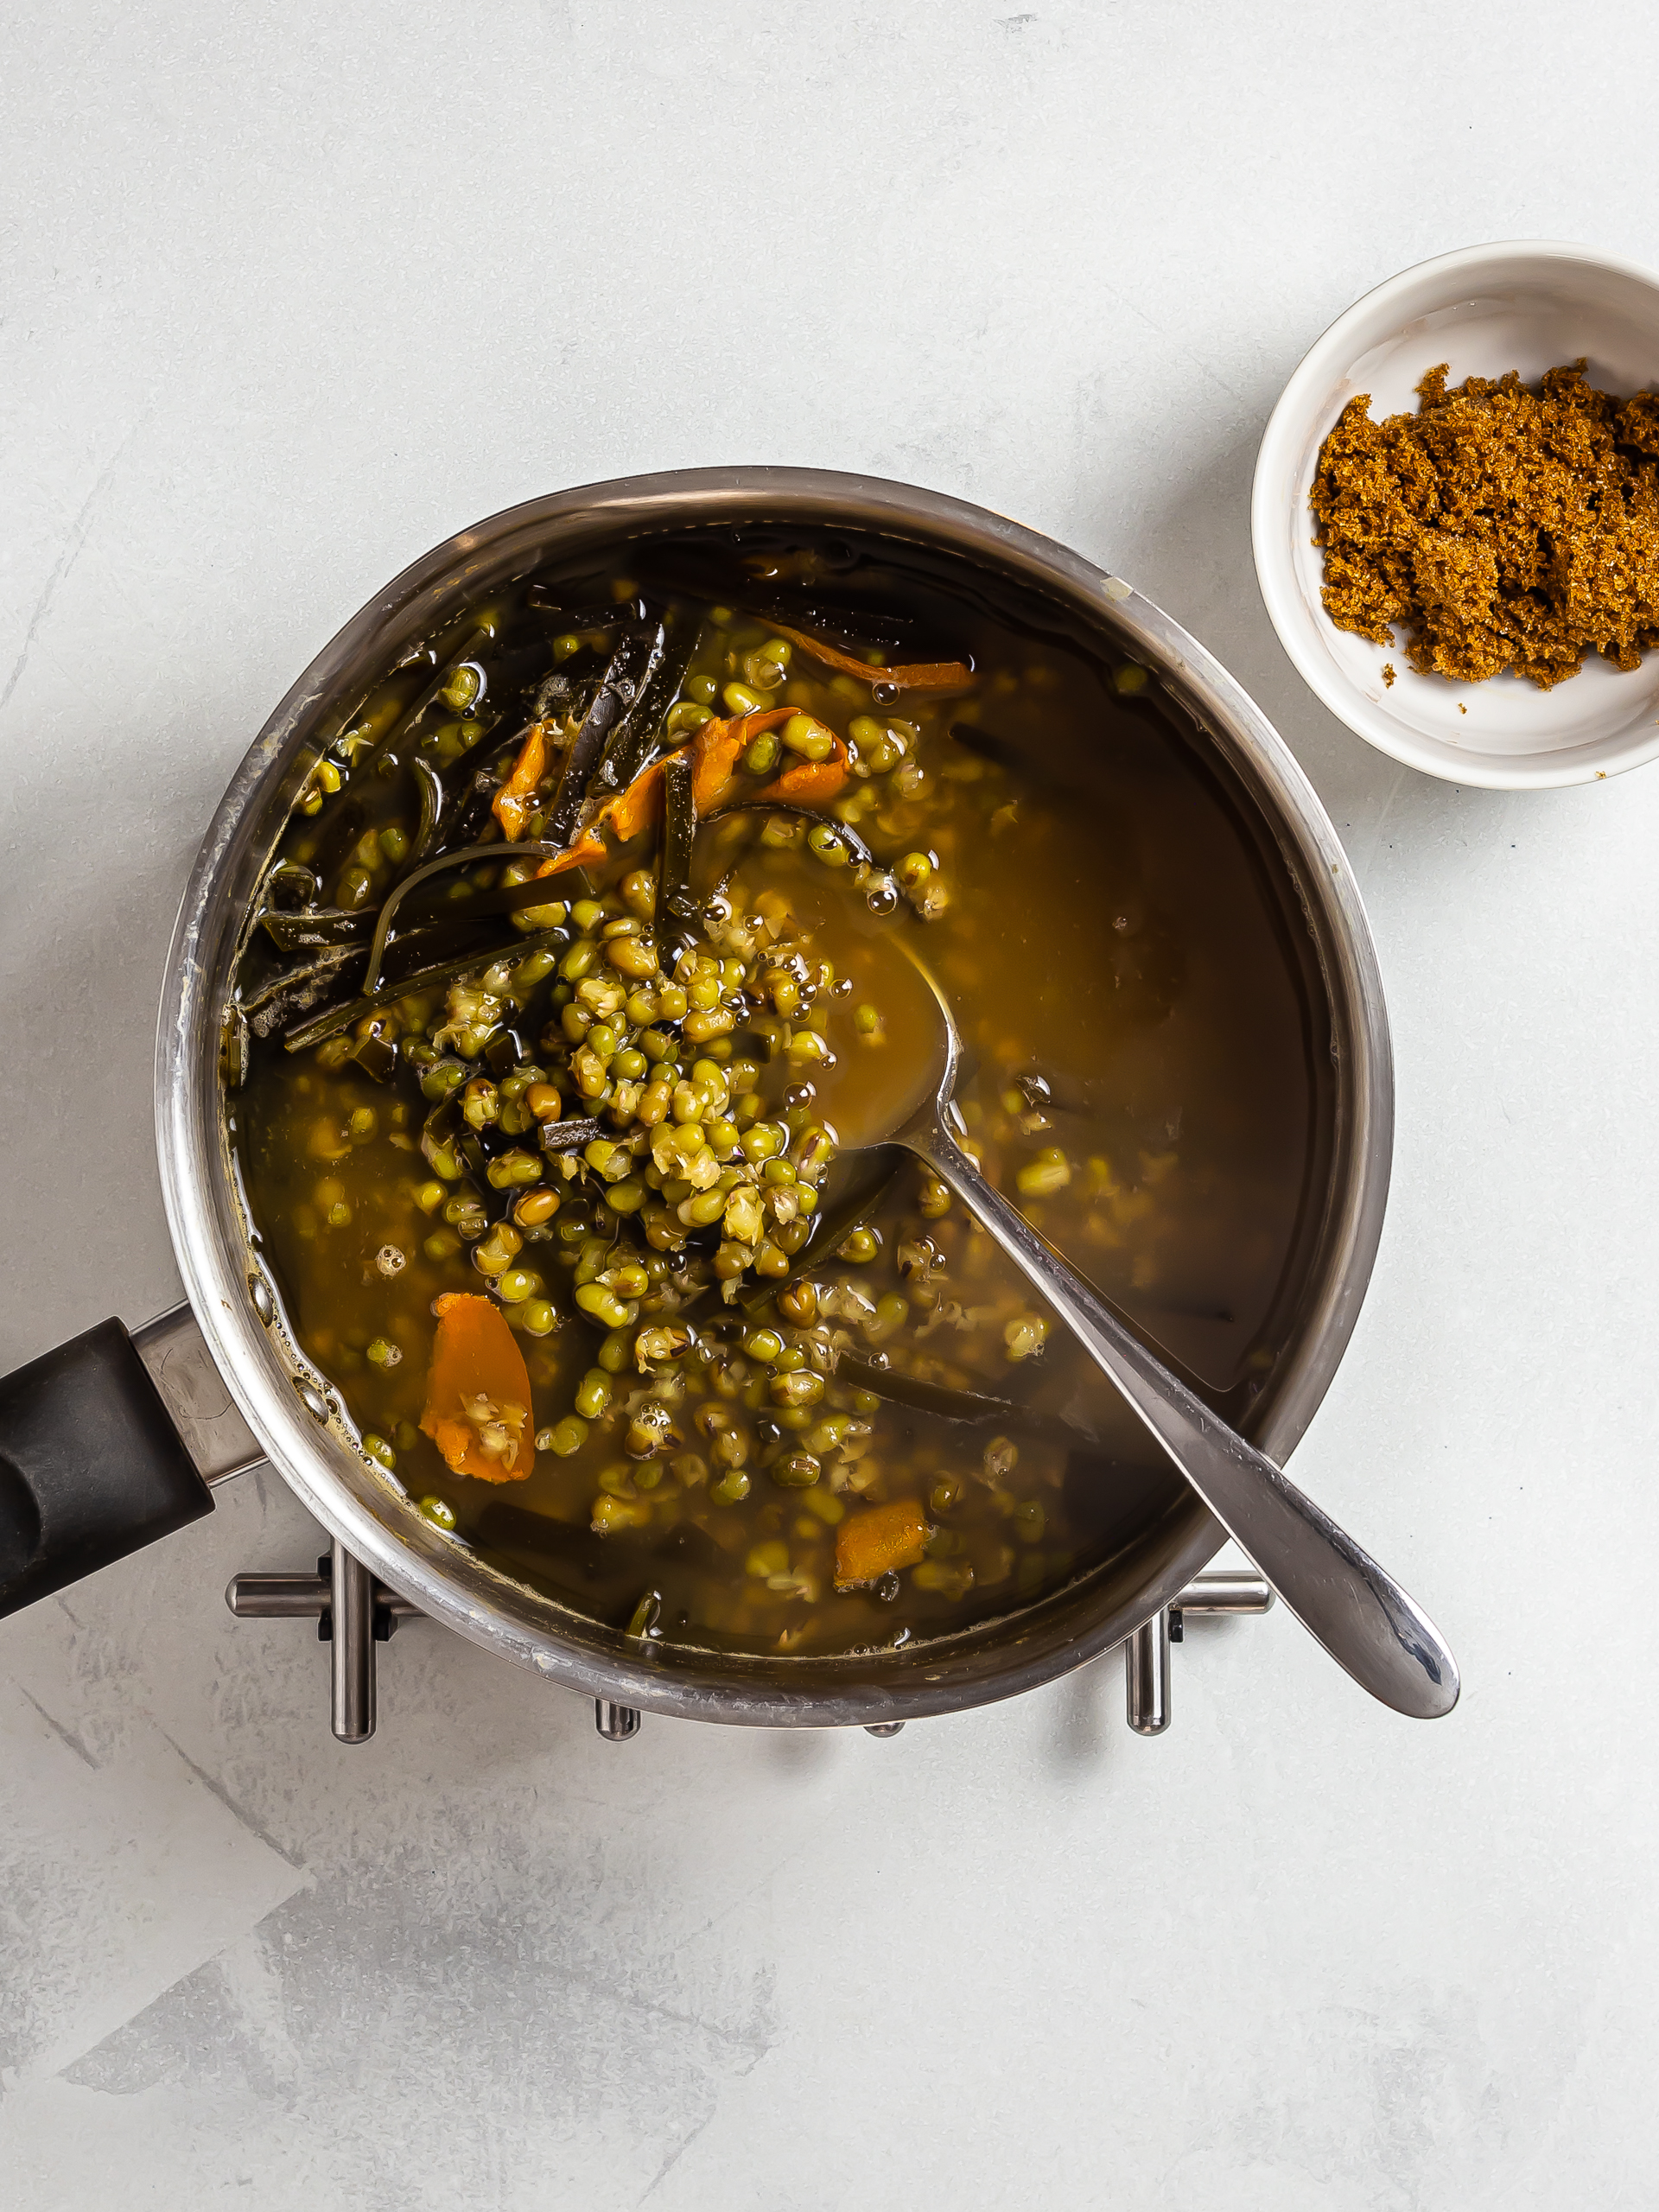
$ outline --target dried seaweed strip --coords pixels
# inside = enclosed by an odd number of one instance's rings
[[[664,766],[664,829],[655,914],[658,958],[671,973],[673,958],[693,940],[699,909],[690,880],[697,822],[693,760],[685,753],[671,758]]]
[[[503,847],[488,845],[461,848],[442,855],[412,872],[393,888],[378,911],[367,975],[367,987],[372,992],[378,984],[380,966],[388,948],[391,925],[404,899],[423,885],[454,868],[496,860],[509,849]],[[496,890],[449,904],[442,918],[446,923],[513,910],[510,905],[480,905],[480,899],[499,899],[503,893]],[[526,842],[510,849],[518,856],[552,857],[559,849],[542,842]],[[538,902],[532,897],[518,899],[518,905],[533,905]],[[523,892],[529,888],[525,884],[504,888]]]
[[[926,1382],[899,1370],[843,1353],[836,1363],[836,1379],[855,1389],[867,1390],[887,1401],[939,1418],[963,1424],[1015,1427],[1061,1442],[1099,1444],[1095,1433],[1059,1415],[1039,1412],[1013,1401]]]
[[[327,950],[315,961],[276,977],[240,1006],[252,1034],[264,1039],[292,1018],[308,1013],[341,982],[347,970],[365,958],[366,948],[360,944],[347,944]]]
[[[853,1230],[868,1221],[880,1208],[905,1163],[905,1155],[893,1148],[874,1176],[861,1174],[851,1190],[810,1217],[813,1231],[784,1277],[764,1280],[737,1302],[751,1319],[763,1312],[767,1303],[801,1276],[825,1264]]]
[[[480,649],[490,642],[493,632],[484,627],[472,632],[461,646],[439,664],[429,683],[415,696],[410,706],[390,725],[360,766],[359,772],[372,769],[390,753],[394,745],[425,710],[458,668],[471,662],[483,677],[482,667],[476,658]]]
[[[352,910],[332,908],[296,912],[269,909],[259,916],[259,924],[275,945],[283,952],[367,940],[375,918],[372,909]]]
[[[590,795],[602,799],[625,790],[645,764],[673,692],[677,690],[680,670],[670,667],[667,658],[668,632],[665,624],[658,623],[647,635],[642,664],[632,680],[634,693],[610,733],[590,785]]]
[[[419,824],[410,855],[411,866],[417,867],[426,861],[435,841],[444,807],[444,791],[441,779],[430,764],[416,758],[409,764],[416,781],[420,808]]]
[[[613,652],[598,690],[569,747],[554,804],[547,825],[549,836],[562,847],[570,843],[612,731],[635,696],[636,671],[644,653],[649,650],[649,634],[636,628],[625,635]]]
[[[562,929],[550,929],[517,938],[507,944],[478,950],[410,974],[394,982],[388,982],[286,1034],[283,1042],[289,1052],[302,1051],[342,1032],[356,1020],[406,995],[423,991],[481,970],[510,954],[520,959],[533,951],[569,943],[569,932]]]
[[[539,1141],[543,1153],[551,1155],[569,1153],[580,1149],[606,1134],[605,1125],[599,1118],[582,1118],[545,1122],[541,1125]]]

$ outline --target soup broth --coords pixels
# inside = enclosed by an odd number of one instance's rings
[[[299,1346],[343,1397],[368,1456],[432,1523],[520,1580],[634,1638],[759,1653],[842,1653],[952,1633],[1029,1604],[1120,1549],[1179,1497],[1179,1482],[1112,1391],[963,1206],[912,1161],[880,1146],[933,1058],[938,1015],[906,950],[937,978],[964,1041],[960,1127],[985,1173],[1221,1413],[1248,1428],[1293,1330],[1332,1138],[1325,1006],[1290,886],[1250,810],[1151,677],[1041,605],[1014,607],[965,569],[872,541],[726,531],[627,544],[611,561],[519,578],[410,653],[349,714],[283,832],[249,933],[226,1033],[226,1115],[255,1237]]]

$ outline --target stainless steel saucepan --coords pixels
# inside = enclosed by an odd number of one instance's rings
[[[158,1154],[167,1211],[188,1304],[132,1334],[110,1321],[0,1382],[0,1612],[10,1611],[211,1510],[213,1483],[267,1459],[344,1549],[393,1592],[473,1641],[597,1700],[697,1719],[766,1726],[879,1725],[973,1707],[1037,1687],[1119,1643],[1160,1612],[1219,1548],[1224,1534],[1191,1491],[1173,1484],[1116,1555],[1033,1608],[947,1638],[893,1651],[835,1658],[741,1656],[664,1646],[651,1654],[501,1574],[427,1524],[397,1486],[358,1449],[337,1396],[290,1339],[251,1239],[227,1151],[219,1076],[220,1037],[249,905],[298,792],[347,711],[403,648],[443,625],[460,604],[535,566],[688,526],[828,525],[944,557],[971,584],[1014,591],[1157,671],[1174,709],[1260,831],[1260,847],[1306,924],[1319,1051],[1328,1046],[1335,1089],[1327,1140],[1301,1237],[1300,1286],[1284,1351],[1247,1421],[1254,1441],[1281,1465],[1305,1432],[1346,1347],[1373,1265],[1388,1189],[1392,1132],[1391,1050],[1377,964],[1354,878],[1328,817],[1289,752],[1251,700],[1192,638],[1124,583],[1041,536],[964,502],[868,477],[792,469],[730,468],[635,478],[561,493],[504,512],[435,548],[376,596],[308,667],[252,745],[210,825],[183,897],[160,1005],[156,1093]]]

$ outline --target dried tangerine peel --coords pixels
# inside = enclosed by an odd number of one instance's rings
[[[803,631],[779,623],[772,625],[777,634],[830,669],[867,683],[889,686],[895,690],[940,693],[968,691],[975,687],[974,670],[960,662],[886,665],[868,661]]]
[[[798,718],[798,709],[762,709],[705,724],[685,752],[693,763],[693,802],[699,819],[716,811],[737,793],[739,762],[753,738]],[[659,760],[643,770],[625,790],[599,812],[566,850],[543,861],[537,871],[538,879],[602,860],[608,851],[607,834],[620,844],[630,842],[655,823],[662,810],[665,760]],[[839,793],[847,780],[849,757],[845,743],[836,733],[810,716],[798,716],[813,723],[830,741],[830,751],[822,762],[799,761],[753,795],[757,802],[811,808],[825,805]]]
[[[874,1583],[887,1573],[914,1566],[923,1559],[930,1528],[918,1502],[904,1499],[869,1509],[845,1519],[837,1529],[835,1579],[838,1589]]]
[[[515,842],[521,838],[535,804],[537,791],[546,769],[546,722],[538,720],[530,726],[511,773],[494,797],[492,808],[506,841]]]
[[[535,1457],[531,1422],[531,1391],[523,1353],[499,1308],[487,1298],[472,1294],[450,1292],[435,1301],[437,1326],[420,1427],[433,1440],[453,1472],[493,1484],[523,1479],[531,1474]]]

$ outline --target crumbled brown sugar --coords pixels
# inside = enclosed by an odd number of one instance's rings
[[[1473,377],[1448,391],[1444,363],[1419,384],[1420,411],[1371,421],[1369,394],[1351,399],[1323,443],[1311,495],[1325,554],[1324,606],[1337,626],[1389,645],[1401,625],[1408,663],[1417,671],[1470,683],[1507,671],[1546,688],[1577,673],[1592,650],[1628,671],[1659,639],[1659,394],[1643,392],[1626,401],[1590,387],[1584,361],[1549,370],[1535,389],[1513,371],[1495,380]]]

